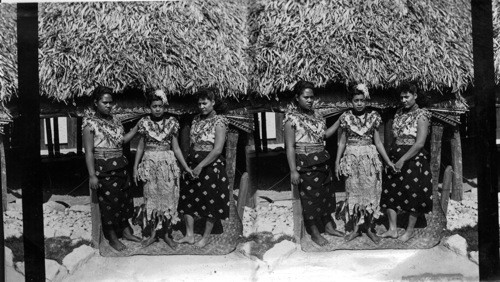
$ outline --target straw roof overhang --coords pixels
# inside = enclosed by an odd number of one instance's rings
[[[1,4],[0,7],[0,125],[8,123],[12,121],[12,117],[8,108],[7,109],[7,104],[12,98],[17,96],[18,73],[17,68],[17,29],[16,4]]]
[[[250,88],[265,96],[291,90],[297,81],[302,79],[310,81],[321,88],[333,82],[348,84],[355,82],[366,83],[370,89],[386,89],[395,88],[403,81],[416,81],[424,91],[440,92],[447,89],[456,95],[457,99],[461,100],[460,92],[472,83],[473,73],[470,2],[465,0],[375,1],[353,0],[325,1],[257,0],[252,4],[249,22],[251,32],[250,51],[252,59]]]
[[[119,93],[128,87],[151,88],[162,88],[171,95],[188,95],[194,93],[201,86],[215,86],[221,89],[221,97],[237,97],[247,94],[247,33],[246,29],[247,7],[243,0],[216,1],[184,0],[184,1],[150,2],[54,3],[39,3],[40,69],[40,82],[41,94],[59,101],[67,101],[78,97],[90,95],[91,90],[98,84],[109,86]]]

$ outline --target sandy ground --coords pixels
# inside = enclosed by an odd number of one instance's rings
[[[294,253],[280,264],[273,270],[269,271],[266,265],[258,263],[235,253],[224,256],[140,256],[124,258],[107,258],[96,256],[65,281],[196,281],[310,281],[398,281],[412,277],[429,278],[434,280],[444,276],[449,277],[454,277],[453,281],[478,281],[478,266],[465,257],[460,257],[443,247],[439,246],[428,250],[344,251],[338,251],[326,253],[307,253],[300,251]]]

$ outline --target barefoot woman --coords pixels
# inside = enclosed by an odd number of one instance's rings
[[[382,164],[379,157],[379,153],[390,167],[395,166],[390,160],[381,142],[378,129],[381,122],[381,117],[376,111],[366,109],[366,101],[369,97],[368,88],[363,84],[358,84],[353,88],[351,99],[354,108],[343,113],[339,119],[342,130],[336,160],[335,173],[338,179],[341,174],[346,176],[345,184],[347,195],[348,210],[350,218],[354,224],[354,230],[344,239],[350,241],[364,232],[377,245],[381,239],[373,232],[374,219],[381,215],[379,206],[382,187]]]
[[[116,118],[111,115],[111,111],[113,100],[111,88],[100,86],[93,91],[93,98],[95,113],[83,118],[83,134],[86,164],[89,174],[89,185],[91,189],[95,189],[98,197],[103,231],[111,246],[119,251],[124,250],[126,246],[118,240],[118,234],[123,234],[123,238],[134,241],[141,241],[138,237],[134,236],[127,220],[133,216],[133,200],[129,188],[130,184],[126,169],[128,162],[122,151],[122,144],[130,141],[138,130],[136,125],[129,133],[125,134],[123,126]]]
[[[296,106],[285,115],[284,123],[286,150],[288,162],[290,169],[291,183],[298,186],[306,229],[315,243],[321,246],[327,245],[328,241],[320,234],[325,232],[336,237],[344,235],[335,229],[335,224],[331,215],[335,209],[335,192],[331,189],[332,175],[328,162],[331,157],[324,147],[324,139],[330,137],[338,127],[338,122],[326,131],[326,121],[319,112],[313,110],[314,86],[311,82],[299,81],[295,87],[295,98],[294,102]]]
[[[403,107],[398,110],[394,118],[393,127],[395,142],[389,151],[389,157],[395,162],[395,172],[388,172],[384,179],[381,200],[381,204],[382,208],[386,209],[389,220],[389,230],[379,236],[394,238],[398,238],[397,225],[397,212],[404,211],[409,213],[409,218],[407,227],[405,232],[399,239],[404,242],[408,241],[413,235],[414,227],[418,217],[424,214],[432,211],[432,186],[431,181],[432,177],[427,153],[424,148],[424,146],[428,133],[430,114],[427,110],[419,108],[416,102],[417,96],[417,86],[405,83],[401,86],[400,97]]]
[[[161,89],[148,94],[148,105],[151,110],[151,115],[143,118],[138,122],[140,138],[135,159],[134,168],[134,181],[140,180],[145,181],[144,188],[144,196],[148,220],[154,221],[157,220],[161,223],[160,226],[165,230],[163,239],[171,248],[175,249],[176,245],[172,238],[172,225],[179,221],[177,209],[179,196],[180,171],[177,160],[187,172],[191,173],[179,147],[177,138],[179,129],[179,122],[173,117],[169,117],[165,115],[165,107],[168,103],[165,93]],[[145,247],[156,241],[156,229],[153,229],[149,238],[142,243]]]
[[[225,168],[225,162],[221,155],[226,139],[226,130],[228,123],[227,119],[223,115],[218,115],[214,109],[217,90],[213,88],[207,88],[198,91],[198,106],[200,114],[195,117],[192,123],[190,134],[190,152],[188,158],[188,164],[194,168],[192,172],[194,179],[186,180],[180,191],[179,209],[180,213],[184,215],[186,226],[186,236],[177,242],[182,243],[195,244],[194,235],[194,218],[200,218],[206,221],[202,239],[196,243],[196,247],[203,247],[209,242],[209,238],[215,223],[229,218],[229,183]]]

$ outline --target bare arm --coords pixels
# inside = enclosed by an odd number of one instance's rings
[[[345,150],[346,145],[347,135],[345,130],[342,130],[341,132],[341,136],[339,142],[337,152],[335,163],[335,174],[338,180],[339,178],[340,180],[340,160]]]
[[[289,166],[290,170],[290,175],[292,184],[297,185],[298,185],[300,180],[300,176],[297,170],[296,166],[295,143],[295,131],[290,121],[286,121],[284,128],[285,140],[286,153]]]
[[[172,145],[174,154],[177,159],[180,163],[181,165],[184,169],[185,170],[189,172],[190,170],[190,169],[183,155],[178,142],[178,138],[177,136],[173,136],[172,139]]]
[[[374,139],[374,143],[378,151],[382,157],[385,162],[390,166],[394,164],[392,162],[390,159],[387,154],[385,149],[381,141],[380,136],[378,129],[376,129],[375,128],[373,137]]]
[[[405,162],[413,157],[424,147],[425,143],[428,133],[429,120],[426,116],[421,116],[418,121],[417,126],[417,134],[416,141],[408,151],[399,159],[395,165],[397,170],[400,171],[404,163]]]
[[[85,160],[87,168],[89,175],[89,187],[92,189],[97,189],[98,187],[98,179],[95,172],[94,157],[94,134],[90,129],[88,126],[83,129],[83,140],[85,151]]]
[[[216,125],[214,147],[210,152],[197,166],[193,171],[194,177],[198,177],[200,172],[202,171],[200,170],[214,161],[219,157],[222,152],[226,137],[226,126]]]
[[[327,139],[331,137],[338,129],[340,125],[340,117],[336,122],[325,131],[325,139]]]
[[[124,135],[123,139],[123,143],[127,143],[130,142],[137,133],[138,129],[138,123],[136,123],[136,124],[128,133]]]
[[[138,171],[137,171],[139,163],[142,158],[143,154],[144,154],[145,140],[144,136],[141,136],[136,151],[135,159],[133,169],[133,178],[134,182],[136,185],[137,187],[138,181]]]

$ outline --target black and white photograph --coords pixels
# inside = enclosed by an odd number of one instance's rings
[[[472,0],[365,1],[357,0],[175,0],[165,1],[10,2],[0,4],[0,177],[2,190],[4,281],[301,281],[312,279],[319,281],[476,281],[500,279],[499,248],[498,156],[500,140],[499,55],[500,2]]]

